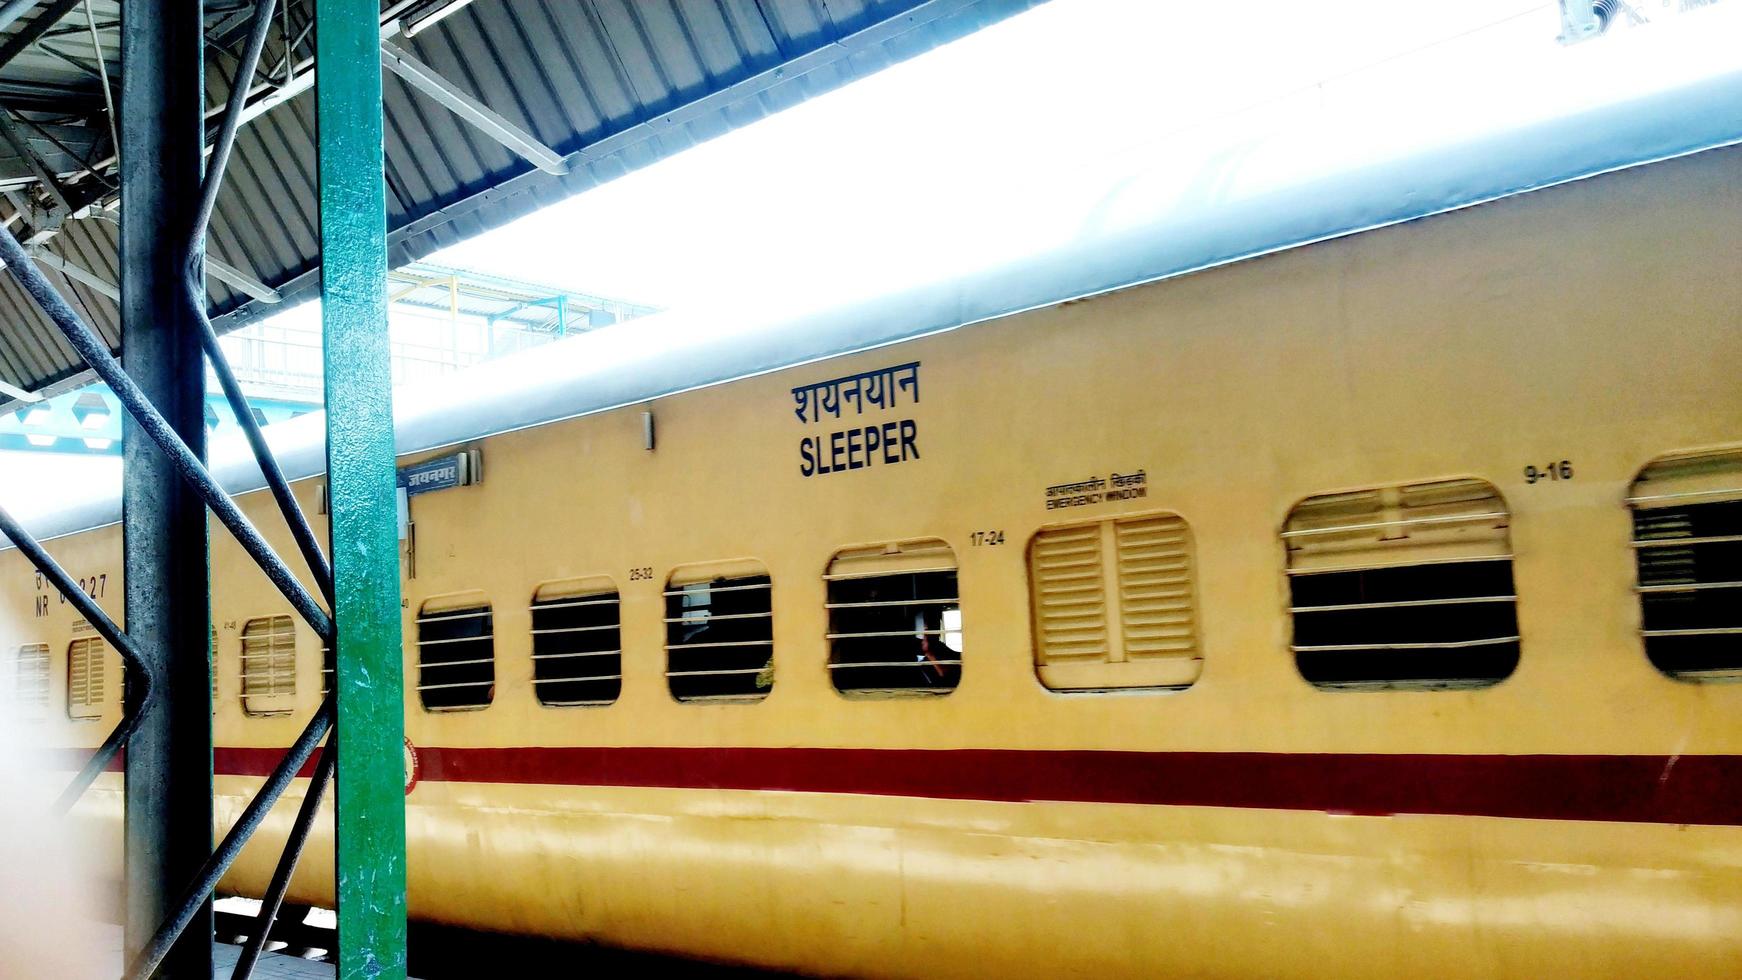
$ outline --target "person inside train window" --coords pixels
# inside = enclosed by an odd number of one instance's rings
[[[757,567],[758,574],[709,577],[699,581],[684,581],[681,574],[675,575],[666,592],[667,674],[671,695],[679,701],[723,700],[754,701],[766,697],[773,684],[771,583],[769,577]]]
[[[830,672],[836,689],[845,693],[872,694],[894,693],[941,694],[954,690],[961,676],[961,614],[953,554],[944,542],[932,539],[842,551],[831,563],[828,578]]]

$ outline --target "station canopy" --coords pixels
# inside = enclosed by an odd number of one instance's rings
[[[1039,0],[402,0],[382,4],[389,264],[394,267],[1010,16]],[[0,217],[113,349],[119,350],[118,186],[112,108],[120,94],[120,4],[114,0],[6,0],[0,3]],[[208,238],[208,293],[216,328],[230,331],[319,291],[319,256],[315,162],[313,0],[282,0],[250,92],[247,112]],[[0,275],[0,408],[26,393],[51,394],[88,381],[88,369],[11,278]],[[206,0],[207,141],[215,134],[254,12],[253,0]]]

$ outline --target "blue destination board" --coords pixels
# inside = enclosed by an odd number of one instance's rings
[[[397,484],[404,489],[408,497],[430,492],[448,489],[468,484],[468,456],[463,452],[404,467],[398,469]]]

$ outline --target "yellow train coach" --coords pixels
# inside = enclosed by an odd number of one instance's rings
[[[405,460],[404,597],[410,908],[414,917],[834,974],[873,976],[1613,977],[1742,975],[1742,685],[1742,411],[1742,149],[1706,151],[1171,279],[539,426],[477,431]],[[213,534],[216,768],[222,820],[233,816],[316,706],[327,681],[320,644],[228,539]],[[119,661],[7,551],[4,652],[16,700],[54,745],[92,746],[119,716]],[[106,525],[55,540],[56,555],[119,615],[120,529]],[[258,894],[295,803],[284,803],[224,887]],[[317,836],[292,898],[318,904],[330,894],[330,838]],[[103,782],[79,812],[117,833],[119,782]],[[240,500],[272,536],[272,501],[255,492]],[[319,477],[296,483],[305,508],[320,507]]]

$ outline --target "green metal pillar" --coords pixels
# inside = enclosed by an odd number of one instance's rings
[[[340,980],[395,980],[406,977],[406,936],[402,645],[387,299],[382,80],[379,46],[379,0],[317,0],[315,38],[325,380],[328,428],[328,492],[336,604],[336,872]]]

